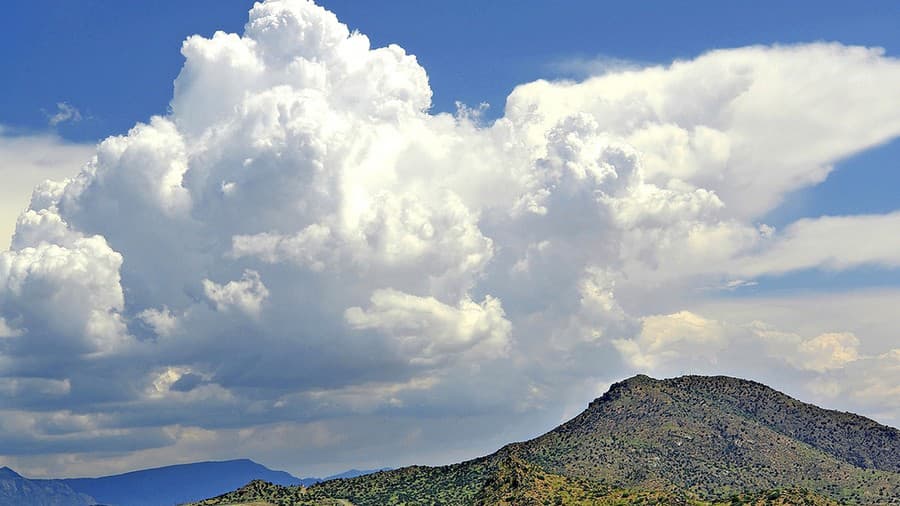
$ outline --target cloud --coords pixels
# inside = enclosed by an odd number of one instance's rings
[[[822,371],[841,368],[859,358],[859,339],[851,333],[827,333],[799,343],[797,356],[801,357],[800,367],[817,371]]]
[[[109,352],[128,339],[121,313],[124,308],[124,296],[118,278],[123,256],[111,250],[102,236],[75,238],[66,247],[44,242],[35,247],[0,253],[0,302],[4,309],[4,317],[22,334],[14,340],[26,355],[39,354],[44,358],[56,354]]]
[[[864,266],[900,267],[900,237],[885,232],[900,227],[900,211],[883,215],[833,216],[800,220],[791,224],[785,231],[777,235],[769,246],[762,251],[738,261],[737,270],[749,276],[772,275],[812,268],[820,268],[837,271]],[[879,240],[871,240],[875,236]]]
[[[56,104],[57,106],[57,112],[49,117],[48,122],[50,126],[56,126],[67,121],[76,122],[81,121],[82,117],[79,110],[65,102],[60,102]]]
[[[96,149],[93,145],[79,144],[67,142],[52,134],[21,134],[0,125],[0,178],[4,182],[0,187],[0,250],[6,249],[13,234],[17,217],[27,208],[32,189],[45,179],[60,180],[75,174],[81,165],[90,159]]]
[[[0,338],[7,337],[14,337],[19,333],[11,328],[4,319],[0,318]]]
[[[581,79],[598,76],[610,73],[621,73],[631,71],[638,71],[651,65],[646,62],[641,62],[608,55],[599,55],[590,58],[580,57],[565,58],[547,65],[548,70],[565,77]]]
[[[613,340],[613,344],[633,367],[642,370],[668,372],[673,367],[698,367],[702,369],[718,365],[719,360],[732,367],[740,362],[740,353],[747,353],[786,363],[800,371],[814,371],[820,373],[844,368],[849,364],[865,357],[859,352],[860,339],[851,332],[828,332],[806,339],[795,333],[782,331],[760,320],[749,322],[724,322],[710,319],[689,311],[681,311],[670,315],[654,315],[643,318],[640,334],[632,339]]]
[[[432,297],[417,297],[390,289],[374,291],[369,308],[352,307],[345,310],[345,318],[352,327],[358,329],[376,329],[397,339],[399,346],[414,348],[415,360],[434,361],[462,351],[471,351],[475,359],[504,355],[507,350],[512,326],[505,316],[499,300],[489,296],[480,304],[468,299],[461,300],[457,307],[446,305]]]
[[[24,454],[42,453],[57,469],[97,460],[95,443],[124,467],[140,460],[192,456],[224,447],[295,459],[294,467],[339,454],[343,467],[373,445],[354,446],[366,432],[410,442],[388,454],[399,461],[417,452],[447,456],[454,436],[488,444],[525,435],[583,402],[602,385],[639,369],[654,373],[723,372],[804,385],[816,378],[866,380],[861,362],[891,370],[890,346],[845,329],[797,330],[801,322],[772,325],[765,315],[735,319],[684,306],[709,286],[752,285],[754,277],[805,269],[895,265],[890,240],[856,251],[841,242],[858,228],[871,235],[895,229],[894,215],[811,219],[776,231],[759,220],[792,191],[821,182],[836,161],[900,134],[895,88],[900,84],[900,62],[875,49],[817,44],[720,50],[666,66],[612,72],[580,82],[536,82],[515,88],[502,117],[488,125],[462,107],[457,115],[429,113],[431,91],[425,70],[398,45],[372,49],[367,36],[351,31],[327,11],[304,0],[271,0],[254,5],[243,33],[189,37],[181,48],[186,61],[176,82],[170,112],[101,142],[77,175],[36,186],[29,209],[20,215],[10,251],[0,253],[0,317],[5,326],[0,363],[0,396],[17,423],[0,427],[0,441],[24,441],[3,451],[32,467],[41,462]],[[452,421],[465,412],[478,423],[465,428]],[[282,435],[305,434],[287,450]],[[512,427],[510,412],[535,425]],[[245,435],[265,435],[266,444],[250,445]],[[371,430],[356,417],[388,424]]]
[[[895,59],[885,57],[882,49],[819,43],[793,46],[758,46],[712,51],[694,59],[628,72],[612,73],[575,83],[534,82],[517,87],[507,101],[507,117],[528,117],[527,132],[535,139],[573,111],[584,111],[597,118],[603,131],[624,137],[643,153],[649,181],[665,186],[675,179],[715,191],[728,206],[730,216],[757,217],[776,206],[789,192],[822,182],[836,161],[895,137],[900,121],[895,113],[898,99],[889,95],[887,83],[896,81],[900,72]]]
[[[900,416],[900,403],[894,401],[900,376],[900,352],[893,337],[882,343],[871,342],[868,347],[880,350],[875,353],[866,353],[861,339],[852,332],[827,332],[807,337],[759,320],[746,322],[714,320],[686,310],[674,314],[645,316],[640,334],[632,339],[614,340],[613,344],[634,368],[659,376],[668,376],[685,373],[724,374],[752,378],[767,376],[768,383],[777,388],[825,406],[842,406],[895,425]],[[770,316],[766,307],[754,310],[755,315]],[[808,304],[809,300],[799,297],[792,302],[796,305]]]
[[[683,311],[669,315],[656,315],[645,317],[639,336],[634,340],[617,339],[612,342],[631,365],[640,370],[654,370],[663,362],[689,362],[704,356],[706,360],[714,360],[727,342],[725,330],[721,323],[687,311]]]
[[[227,312],[234,310],[242,312],[257,319],[260,315],[262,303],[268,298],[269,292],[261,280],[258,272],[251,270],[245,270],[240,280],[230,281],[222,286],[204,278],[202,282],[203,289],[205,295],[215,306],[218,311]],[[165,321],[164,325],[169,323]]]

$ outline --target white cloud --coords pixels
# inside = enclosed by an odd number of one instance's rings
[[[54,135],[47,134],[27,135],[19,135],[0,125],[0,177],[3,183],[0,187],[0,250],[7,249],[15,228],[16,218],[28,205],[28,200],[32,190],[37,184],[46,179],[59,180],[75,174],[80,166],[89,161],[95,150],[94,146],[67,142]]]
[[[654,370],[664,362],[673,362],[690,363],[701,357],[712,362],[726,344],[727,340],[725,328],[721,323],[687,311],[683,311],[668,315],[645,316],[639,337],[632,339],[617,339],[612,342],[631,365],[639,370]]]
[[[798,346],[799,356],[807,358],[801,367],[818,371],[823,371],[842,367],[859,358],[858,348],[859,340],[856,336],[850,333],[827,333],[803,342]]]
[[[708,286],[751,285],[754,277],[814,268],[846,269],[862,265],[895,266],[896,244],[889,238],[851,249],[859,230],[881,238],[896,228],[895,215],[804,220],[777,232],[757,220],[791,191],[820,182],[839,159],[900,134],[896,88],[900,87],[900,63],[877,50],[831,44],[724,49],[666,66],[611,72],[582,82],[534,82],[515,89],[503,117],[488,125],[463,107],[457,116],[428,113],[431,94],[425,70],[399,46],[372,49],[366,36],[351,32],[330,13],[304,0],[272,0],[254,5],[244,33],[189,37],[181,49],[186,61],[176,82],[170,113],[103,141],[80,173],[61,182],[39,184],[19,222],[11,250],[0,255],[0,316],[9,330],[0,359],[0,378],[69,382],[65,396],[43,384],[0,390],[4,403],[26,421],[69,409],[102,420],[102,427],[73,431],[65,447],[49,445],[40,424],[0,426],[0,441],[24,441],[4,451],[25,453],[29,441],[54,458],[95,462],[93,442],[109,452],[142,452],[154,458],[209,448],[186,440],[241,442],[241,434],[280,434],[259,428],[323,422],[360,430],[352,415],[362,412],[398,423],[383,433],[415,442],[416,448],[448,449],[442,438],[493,427],[512,411],[537,417],[567,409],[602,385],[640,368],[658,373],[725,372],[806,385],[811,379],[869,381],[860,364],[893,371],[884,341],[873,343],[867,331],[831,325],[811,332],[797,321],[751,324],[770,315],[722,315],[685,306]],[[483,425],[464,429],[447,421],[460,412],[474,413]],[[349,445],[303,458],[335,454],[356,459]],[[274,438],[263,452],[282,453],[284,439]],[[437,425],[450,431],[432,431],[420,422],[425,415]],[[108,433],[116,430],[132,438],[131,447]]]
[[[465,298],[455,307],[444,304],[432,297],[419,297],[388,289],[374,291],[368,308],[351,307],[346,310],[345,319],[355,329],[375,329],[391,336],[415,361],[432,362],[463,352],[472,352],[475,360],[504,355],[508,348],[512,326],[506,318],[499,300],[489,296],[480,304]]]
[[[577,83],[536,82],[517,87],[507,101],[507,117],[527,120],[527,131],[533,140],[573,111],[583,111],[597,118],[605,132],[624,137],[644,154],[648,180],[664,186],[675,178],[719,193],[732,216],[757,217],[774,207],[791,191],[822,182],[836,161],[897,136],[900,120],[894,112],[900,105],[889,84],[900,78],[900,66],[882,50],[829,44],[769,47],[758,46],[709,52],[695,59],[628,72],[616,72]]]
[[[798,370],[820,372],[844,368],[849,364],[863,358],[859,351],[860,341],[852,332],[828,332],[806,339],[795,333],[782,331],[760,320],[749,322],[723,322],[706,318],[690,311],[682,311],[673,314],[644,317],[640,334],[633,339],[614,340],[613,344],[636,369],[650,371],[665,371],[667,367],[679,367],[714,366],[722,359],[726,366],[735,366],[741,360],[739,356],[733,354],[735,350],[745,353],[749,351],[756,355],[783,362]]]
[[[127,340],[121,313],[124,308],[124,298],[118,274],[123,257],[111,249],[101,236],[74,239],[69,247],[46,244],[0,253],[0,305],[3,309],[3,317],[16,323],[23,333],[19,339],[30,341],[25,344],[30,353],[65,356],[72,352],[110,352]]]
[[[230,281],[224,285],[220,285],[207,279],[202,280],[204,293],[209,300],[213,302],[218,311],[228,312],[232,310],[236,310],[255,318],[259,318],[263,302],[269,297],[269,291],[261,280],[258,271],[246,270],[240,280]]]
[[[861,358],[858,347],[861,341],[851,332],[826,332],[806,340],[797,333],[781,331],[764,322],[755,321],[743,326],[754,336],[758,337],[772,356],[789,363],[798,369],[824,372],[829,370],[842,368],[848,364]]]
[[[56,104],[57,106],[57,112],[49,117],[48,122],[50,126],[56,126],[67,121],[76,122],[81,121],[82,117],[80,111],[76,108],[65,102],[60,102]]]
[[[761,320],[776,328],[789,329],[797,335],[813,336],[835,332],[849,332],[860,338],[861,352],[868,355],[882,353],[896,345],[896,329],[900,324],[900,314],[893,310],[900,302],[900,290],[882,289],[861,289],[846,291],[804,292],[796,293],[777,292],[767,295],[759,294],[749,297],[706,298],[687,304],[691,311],[720,321],[747,322]]]
[[[179,329],[179,321],[178,316],[172,313],[166,306],[161,309],[149,308],[137,314],[137,318],[141,320],[151,327],[156,335],[163,337],[170,337]]]
[[[738,260],[735,270],[748,276],[776,275],[799,270],[814,268],[841,270],[864,266],[900,267],[900,235],[890,233],[891,230],[900,230],[900,211],[882,215],[836,216],[800,220],[791,224],[785,231],[776,235],[760,252]]]

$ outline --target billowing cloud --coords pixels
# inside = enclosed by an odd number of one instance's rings
[[[374,291],[369,308],[350,307],[345,312],[345,319],[354,329],[374,329],[385,333],[395,338],[401,346],[415,349],[416,360],[440,360],[453,354],[471,350],[475,360],[504,354],[509,345],[510,323],[505,317],[500,301],[489,296],[480,304],[468,299],[461,300],[457,307],[446,305],[432,297],[418,297],[387,289]]]
[[[687,311],[682,311],[671,315],[652,315],[644,318],[640,334],[634,339],[617,339],[612,342],[631,365],[640,370],[654,370],[664,362],[677,362],[686,363],[702,358],[713,360],[728,343],[726,331],[721,323]]]
[[[507,116],[529,117],[528,132],[535,140],[547,129],[575,111],[590,112],[606,132],[624,137],[643,153],[648,180],[664,186],[675,180],[716,191],[728,206],[730,216],[758,217],[779,203],[788,192],[823,181],[837,160],[895,137],[900,126],[897,97],[890,94],[885,84],[900,79],[900,69],[894,59],[884,57],[883,50],[830,44],[767,47],[761,46],[712,51],[693,60],[636,70],[611,73],[576,83],[535,82],[518,87],[507,100]]]
[[[27,135],[13,131],[0,125],[0,177],[3,183],[0,187],[0,249],[6,249],[13,234],[16,218],[28,205],[31,190],[38,184],[47,179],[59,180],[77,172],[78,168],[91,157],[95,150],[94,145],[78,144],[67,142],[54,135],[45,134],[35,135]]]
[[[847,246],[842,236],[862,224],[868,234],[895,228],[895,215],[817,219],[795,223],[779,232],[759,220],[792,191],[821,182],[837,160],[900,135],[899,62],[874,49],[823,44],[720,50],[666,66],[616,70],[579,82],[531,82],[513,90],[503,116],[487,126],[466,106],[457,115],[429,113],[431,91],[425,70],[398,45],[372,49],[368,39],[307,0],[271,0],[254,5],[243,33],[188,37],[169,113],[102,142],[76,176],[36,186],[29,209],[20,216],[11,249],[0,254],[0,396],[8,412],[0,441],[28,435],[5,453],[51,455],[56,468],[118,454],[123,467],[140,455],[159,461],[222,445],[274,455],[293,468],[340,454],[346,467],[363,432],[407,442],[394,456],[446,454],[454,437],[491,444],[529,434],[507,418],[508,413],[534,413],[529,431],[598,393],[599,386],[637,369],[657,374],[716,372],[770,377],[801,385],[842,375],[868,382],[863,362],[892,371],[890,347],[837,327],[811,333],[765,323],[766,315],[729,320],[684,306],[710,286],[751,287],[756,277],[800,270],[896,265],[896,245],[887,240],[862,251]],[[302,434],[296,447],[287,455],[280,434]],[[245,435],[264,435],[270,446],[247,445]],[[463,411],[479,425],[450,423]],[[17,458],[39,472],[37,460]],[[344,431],[322,430],[324,421]]]
[[[0,254],[0,302],[4,309],[4,318],[14,326],[21,335],[13,340],[13,350],[21,346],[27,355],[38,354],[44,357],[57,353],[69,354],[73,351],[88,353],[108,352],[129,339],[121,315],[124,304],[124,297],[119,281],[119,269],[122,263],[122,256],[111,250],[102,237],[95,236],[87,238],[79,238],[64,246],[42,242],[36,246]]]
[[[264,300],[269,297],[269,292],[260,279],[260,275],[256,271],[246,270],[240,280],[230,281],[224,285],[220,285],[207,279],[202,280],[202,284],[205,295],[215,306],[218,311],[226,312],[236,310],[244,313],[249,316],[257,318],[260,316],[261,306]],[[162,321],[156,317],[157,322]]]

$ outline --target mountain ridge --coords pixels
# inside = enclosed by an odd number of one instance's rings
[[[98,502],[94,498],[73,489],[59,480],[31,480],[22,476],[10,468],[5,466],[0,469],[0,506],[92,506]]]
[[[511,443],[492,454],[456,464],[436,467],[413,466],[351,479],[326,482],[307,487],[266,488],[256,483],[257,497],[245,490],[240,494],[212,499],[198,504],[240,504],[235,500],[266,500],[273,504],[330,504],[339,500],[362,506],[390,504],[541,504],[543,500],[572,504],[628,504],[614,501],[638,497],[687,504],[706,504],[733,499],[749,503],[779,499],[812,504],[900,504],[900,430],[854,414],[822,409],[802,402],[755,381],[723,376],[685,376],[660,380],[641,375],[613,384],[605,394],[593,400],[583,412],[548,432],[530,440]],[[524,485],[553,482],[555,487]],[[500,486],[505,480],[518,486]]]
[[[280,486],[302,485],[309,486],[326,480],[350,478],[388,469],[368,470],[352,469],[323,478],[314,477],[300,478],[283,471],[273,470],[250,459],[213,460],[153,467],[97,477],[40,479],[26,478],[7,466],[0,467],[0,506],[84,506],[98,504],[114,506],[142,506],[175,505],[227,492],[243,485],[249,481],[262,479]],[[206,474],[200,479],[198,472]]]

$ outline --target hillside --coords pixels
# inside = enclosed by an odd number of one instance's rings
[[[665,380],[637,376],[613,385],[606,394],[590,403],[584,412],[548,433],[527,442],[513,443],[486,457],[444,467],[411,467],[350,479],[329,481],[308,487],[277,487],[258,482],[227,496],[204,501],[203,505],[236,504],[262,499],[272,504],[335,504],[338,499],[362,506],[396,504],[491,505],[511,504],[709,504],[718,502],[744,504],[900,504],[900,431],[854,414],[827,410],[805,404],[761,384],[736,378],[689,376]]]
[[[758,383],[731,378],[689,376],[663,381],[639,376],[617,384],[574,419],[536,439],[517,446],[523,458],[553,472],[590,479],[614,486],[673,486],[697,493],[701,497],[724,497],[740,491],[799,486],[839,500],[877,502],[887,497],[900,497],[900,431],[856,415],[821,409],[798,401]]]

